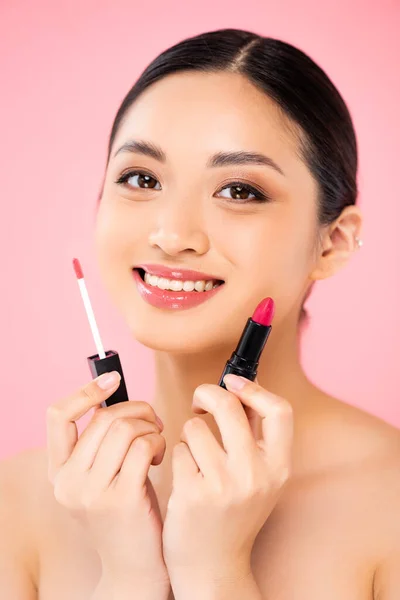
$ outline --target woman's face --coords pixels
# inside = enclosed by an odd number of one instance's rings
[[[274,103],[239,74],[184,73],[171,75],[154,84],[143,93],[130,109],[115,139],[105,177],[104,189],[97,216],[95,242],[101,275],[112,298],[137,340],[151,348],[173,352],[198,352],[235,344],[247,320],[260,300],[267,296],[273,297],[276,303],[275,324],[294,320],[309,282],[309,275],[315,265],[318,226],[316,198],[317,186],[308,169],[299,157],[296,138]],[[174,269],[189,269],[209,274],[225,282],[203,302],[192,307],[174,308],[154,306],[140,294],[132,269],[141,264],[161,265]],[[229,164],[209,165],[213,154],[247,152],[263,154],[278,167],[262,164]],[[122,151],[113,156],[123,145],[133,140],[149,143],[161,149],[166,158],[164,162],[138,152]],[[136,171],[123,184],[116,181],[129,171]],[[239,189],[239,184],[252,186],[255,190]],[[265,200],[255,198],[257,190]]]

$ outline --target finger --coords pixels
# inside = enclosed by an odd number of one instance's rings
[[[193,480],[193,478],[199,475],[198,465],[194,459],[189,448],[185,442],[182,441],[174,446],[172,454],[172,463],[173,485],[176,489],[181,485],[186,487],[189,481]]]
[[[224,389],[217,385],[211,384],[203,384],[195,389],[193,404],[194,403],[196,407],[200,407],[212,414],[219,428],[224,447],[227,453],[234,460],[240,461],[250,453],[256,451],[256,443],[243,407],[237,396],[231,392]]]
[[[244,410],[248,420],[253,436],[255,440],[259,440],[262,434],[261,429],[261,418],[255,410],[249,407],[244,406]],[[206,414],[206,411],[199,407],[193,405],[193,411],[197,414]],[[254,382],[258,383],[257,377]]]
[[[293,432],[293,421],[292,408],[288,402],[279,398],[277,401],[272,404],[267,417],[262,419],[263,438],[261,442],[257,442],[262,450],[269,467],[276,473],[286,474],[290,469],[292,462]]]
[[[291,456],[293,437],[293,413],[292,408],[289,402],[269,392],[259,385],[255,383],[240,377],[229,375],[224,380],[228,388],[233,390],[243,404],[250,407],[258,413],[261,417],[262,439],[258,442],[258,446],[262,449],[269,465],[273,466],[277,469],[286,469],[291,462]]]
[[[117,419],[131,418],[144,420],[153,423],[157,428],[159,432],[161,428],[157,425],[155,412],[151,405],[146,402],[136,401],[125,401],[108,407],[100,408],[94,415],[88,425],[79,438],[72,452],[69,460],[74,469],[89,470],[92,466],[98,451],[107,433],[113,422]]]
[[[244,410],[248,420],[251,431],[255,440],[258,441],[262,436],[261,421],[262,421],[260,416],[255,410],[247,406],[243,406]]]
[[[92,408],[105,400],[118,388],[121,378],[119,372],[111,372],[116,373],[117,379],[113,386],[107,389],[102,389],[98,384],[103,382],[110,373],[106,373],[98,377],[82,387],[77,391],[58,402],[48,407],[47,412],[47,424],[48,472],[51,481],[59,469],[68,459],[75,445],[78,438],[78,432],[75,422]]]
[[[254,438],[258,441],[262,437],[261,418],[259,414],[251,407],[244,405],[244,409],[249,421],[250,427],[252,431]],[[253,380],[258,386],[259,384],[257,377]]]
[[[153,433],[160,433],[157,425],[146,420],[130,418],[117,418],[112,422],[101,443],[89,473],[89,485],[96,491],[100,491],[107,488],[120,470],[133,440],[142,435]]]
[[[210,430],[207,424],[201,418],[192,418],[185,423],[181,435],[181,441],[185,442],[189,448],[192,456],[198,467],[204,476],[213,479],[218,478],[221,471],[226,461],[226,454]]]
[[[151,464],[161,464],[165,453],[166,445],[165,438],[159,433],[151,433],[136,438],[132,443],[123,462],[115,483],[115,489],[125,493],[142,489],[146,482]]]

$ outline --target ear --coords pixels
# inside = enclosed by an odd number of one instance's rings
[[[310,276],[313,281],[327,278],[333,275],[347,264],[356,249],[358,249],[357,238],[360,238],[360,234],[362,223],[362,215],[359,207],[353,205],[345,208],[336,221],[325,228],[322,233],[316,259],[316,264]]]

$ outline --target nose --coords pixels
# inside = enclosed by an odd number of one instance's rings
[[[204,226],[204,221],[201,207],[191,198],[187,196],[179,199],[164,200],[162,206],[158,205],[156,223],[149,235],[149,244],[153,247],[161,249],[167,255],[174,256],[187,252],[199,254],[205,254],[209,249],[209,239]]]

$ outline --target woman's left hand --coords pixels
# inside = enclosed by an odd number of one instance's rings
[[[290,473],[293,423],[291,406],[287,401],[270,393],[256,383],[230,374],[224,381],[229,391],[212,384],[202,384],[194,393],[193,410],[198,413],[211,412],[219,428],[224,448],[219,444],[207,425],[202,419],[195,417],[185,423],[180,442],[174,447],[172,461],[173,485],[163,529],[163,543],[164,557],[172,583],[182,577],[193,582],[206,579],[216,581],[242,579],[251,573],[250,558],[254,541],[271,512]],[[258,429],[262,435],[258,440]]]

